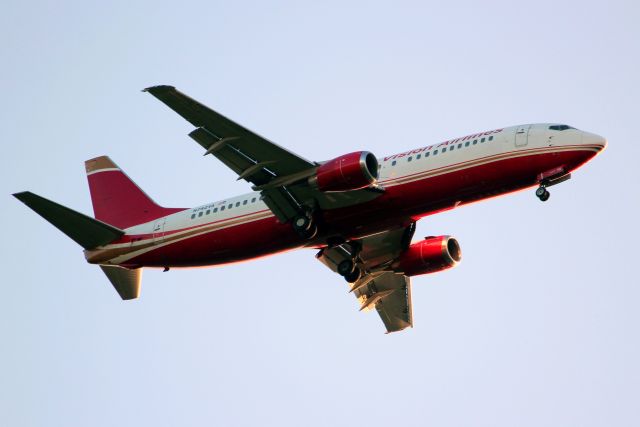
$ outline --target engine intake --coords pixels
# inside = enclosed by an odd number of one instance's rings
[[[439,236],[435,237],[429,237],[422,241],[410,245],[408,249],[400,255],[391,268],[397,272],[402,273],[408,276],[412,276],[433,273],[445,270],[454,267],[461,259],[461,250],[457,240],[450,236]]]
[[[374,184],[378,178],[378,162],[375,156],[370,152],[362,151],[342,155],[319,166],[315,175],[310,178],[310,183],[315,186],[321,191],[325,192],[354,190],[364,188]]]

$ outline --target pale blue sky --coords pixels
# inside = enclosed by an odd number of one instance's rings
[[[173,2],[8,2],[0,15],[0,81],[4,82],[0,116],[0,204],[0,218],[6,230],[0,252],[3,274],[0,304],[0,424],[5,426],[276,425],[592,426],[640,424],[639,281],[637,268],[640,204],[637,184],[640,10],[634,1],[428,2]],[[161,205],[187,207],[248,191],[248,187],[186,136],[192,126],[140,89],[155,84],[171,84],[261,134],[310,159],[321,160],[362,148],[380,156],[487,129],[528,122],[560,121],[608,137],[609,149],[553,191],[545,205],[529,191],[423,219],[415,237],[447,233],[459,238],[465,260],[453,271],[413,279],[414,329],[389,336],[375,313],[362,314],[342,279],[316,261],[310,249],[220,268],[173,271],[145,270],[141,300],[123,304],[100,270],[85,263],[80,248],[9,195],[27,189],[86,213],[92,213],[82,161],[107,153]]]

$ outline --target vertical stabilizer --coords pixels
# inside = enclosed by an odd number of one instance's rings
[[[95,218],[122,229],[153,220],[183,210],[182,208],[165,208],[158,205],[142,190],[106,155],[85,161],[86,169]]]

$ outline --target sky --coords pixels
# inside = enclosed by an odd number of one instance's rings
[[[637,135],[640,62],[640,7],[635,1],[259,2],[7,1],[0,12],[0,79],[3,83],[0,111],[0,219],[4,227],[0,308],[0,426],[338,425],[539,426],[640,425],[639,280],[637,270],[640,206]],[[483,130],[524,123],[561,122],[607,137],[609,148],[562,185],[551,188],[551,200],[542,204],[530,190],[421,219],[414,239],[436,234],[453,234],[462,245],[463,261],[455,270],[413,278],[414,329],[388,335],[376,313],[360,313],[343,280],[314,259],[314,250],[301,250],[230,266],[185,270],[144,270],[141,299],[123,303],[99,268],[85,263],[80,247],[10,196],[26,189],[87,214],[92,214],[83,161],[106,153],[161,205],[186,208],[249,191],[248,186],[186,136],[193,127],[141,89],[167,83],[307,159],[322,160],[365,149],[380,157]]]

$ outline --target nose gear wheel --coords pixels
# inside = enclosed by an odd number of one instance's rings
[[[548,200],[550,196],[550,194],[548,190],[543,186],[540,186],[536,191],[535,193],[538,198],[543,202]]]

